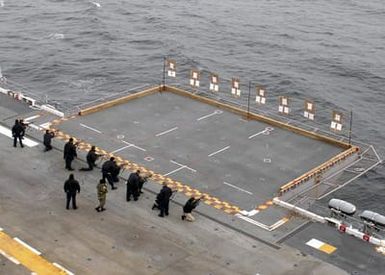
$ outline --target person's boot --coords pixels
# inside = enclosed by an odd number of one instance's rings
[[[99,206],[94,209],[98,212],[100,212],[100,207]]]
[[[185,220],[186,216],[184,215],[182,215],[181,218],[183,220]]]

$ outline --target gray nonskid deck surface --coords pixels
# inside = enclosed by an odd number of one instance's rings
[[[121,149],[117,154],[126,159],[131,160],[160,173],[165,174],[192,187],[249,210],[273,197],[282,185],[324,162],[340,152],[341,148],[302,136],[276,127],[267,135],[261,132],[271,125],[255,121],[246,121],[239,116],[178,95],[167,93],[157,94],[148,96],[96,113],[65,122],[58,127],[65,132],[85,140],[111,152]],[[132,147],[128,147],[127,142],[147,151]],[[84,127],[85,125],[100,132],[99,133]],[[122,143],[118,138],[122,138],[127,143]],[[182,165],[188,167],[178,170]]]
[[[40,251],[45,259],[51,262],[57,262],[76,274],[224,274],[310,274],[346,274],[341,270],[308,256],[304,257],[297,251],[284,246],[281,250],[276,250],[198,215],[196,223],[188,223],[180,220],[180,207],[172,203],[170,216],[165,219],[160,219],[155,211],[149,209],[156,195],[146,192],[137,203],[125,203],[121,182],[118,190],[109,192],[107,199],[107,212],[97,213],[94,209],[97,202],[95,185],[100,177],[100,170],[87,173],[75,172],[75,177],[80,180],[82,190],[78,197],[78,210],[65,210],[63,184],[68,175],[63,166],[62,152],[52,151],[48,153],[42,153],[43,145],[31,148],[12,148],[10,139],[0,135],[0,160],[8,159],[1,163],[0,198],[1,227],[12,237],[18,237]],[[6,265],[0,265],[0,274],[31,274],[7,261]],[[78,168],[85,164],[76,160],[74,166]],[[56,145],[63,146],[61,142],[55,141]]]
[[[375,251],[375,247],[373,245],[364,242],[351,236],[338,232],[336,228],[321,224],[315,223],[305,229],[286,241],[287,244],[301,250],[305,253],[321,259],[322,260],[338,266],[352,274],[366,274],[382,274],[385,269],[385,264],[384,255]],[[314,238],[334,246],[338,249],[333,254],[329,255],[306,245],[306,242]]]

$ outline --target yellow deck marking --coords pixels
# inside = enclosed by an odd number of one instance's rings
[[[330,254],[331,254],[337,250],[337,248],[333,246],[318,240],[313,238],[314,239],[312,239],[306,243],[307,245],[312,247],[325,253]]]
[[[332,254],[337,248],[328,244],[325,244],[323,245],[318,249],[328,254]]]
[[[14,258],[31,271],[36,273],[40,275],[48,275],[59,274],[66,275],[67,273],[61,270],[45,259],[19,243],[3,232],[0,232],[0,249],[10,256]]]

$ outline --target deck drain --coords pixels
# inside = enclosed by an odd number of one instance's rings
[[[264,161],[264,163],[271,163],[271,159],[269,158],[265,158]]]
[[[149,157],[146,157],[143,159],[149,162],[153,161],[155,159],[153,157],[147,156]]]
[[[124,139],[125,136],[121,134],[122,135],[117,135],[117,139],[121,140]]]

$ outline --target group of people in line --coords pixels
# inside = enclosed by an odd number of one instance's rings
[[[94,209],[98,212],[106,211],[105,205],[108,191],[107,181],[110,185],[112,190],[117,190],[115,183],[119,182],[119,177],[122,167],[117,164],[114,157],[111,157],[110,159],[104,162],[101,168],[102,176],[97,186],[97,196],[100,204]],[[137,201],[143,192],[142,189],[144,185],[152,175],[150,174],[142,175],[140,170],[138,170],[130,174],[126,183],[126,201],[128,202],[132,200]],[[158,194],[157,194],[155,202],[152,207],[152,211],[156,209],[160,211],[158,217],[164,217],[169,215],[169,203],[176,190],[172,190],[164,181],[162,188]],[[69,178],[65,183],[64,189],[67,194],[67,200],[66,207],[68,210],[71,199],[72,201],[73,209],[77,209],[76,202],[76,194],[80,192],[80,187],[78,182],[74,179],[74,175],[70,174]],[[72,138],[65,144],[64,151],[64,158],[66,162],[66,169],[71,171],[75,170],[71,166],[73,159],[77,157],[75,145]],[[183,214],[181,217],[182,220],[193,221],[195,220],[191,213],[198,205],[201,199],[199,198],[191,197],[183,207]],[[87,154],[86,158],[88,166],[78,169],[81,171],[92,171],[96,166],[97,168],[96,162],[102,155],[96,153],[96,149],[93,145]]]
[[[105,161],[101,167],[102,177],[96,187],[99,204],[95,209],[98,213],[106,210],[105,206],[108,190],[107,181],[113,190],[117,190],[115,183],[119,182],[119,177],[122,167],[117,164],[113,156],[109,160]],[[129,175],[126,185],[126,200],[128,203],[132,199],[136,202],[143,192],[142,189],[144,185],[152,175],[150,174],[142,175],[140,169]],[[169,215],[169,203],[176,191],[171,189],[164,181],[161,191],[157,194],[155,202],[152,207],[152,210],[159,210],[159,217],[164,217]],[[75,179],[74,174],[71,173],[64,184],[64,190],[66,194],[66,209],[69,209],[72,201],[72,208],[77,210],[76,200],[76,196],[80,191],[80,183]],[[73,137],[64,146],[63,156],[65,161],[65,168],[69,171],[75,171],[72,167],[72,162],[77,156],[77,147],[78,143],[74,143]],[[14,147],[17,147],[17,140],[19,140],[20,146],[24,147],[22,141],[24,137],[26,128],[29,125],[20,120],[16,120],[15,124],[12,128],[12,133],[14,140]],[[191,197],[183,207],[183,214],[181,217],[182,220],[193,221],[195,220],[191,213],[198,205],[202,198]],[[78,171],[91,171],[97,166],[96,161],[103,155],[97,154],[95,146],[92,146],[86,156],[88,167],[82,167]],[[52,140],[55,136],[55,132],[46,129],[43,139],[43,143],[45,147],[44,152],[52,150]]]

